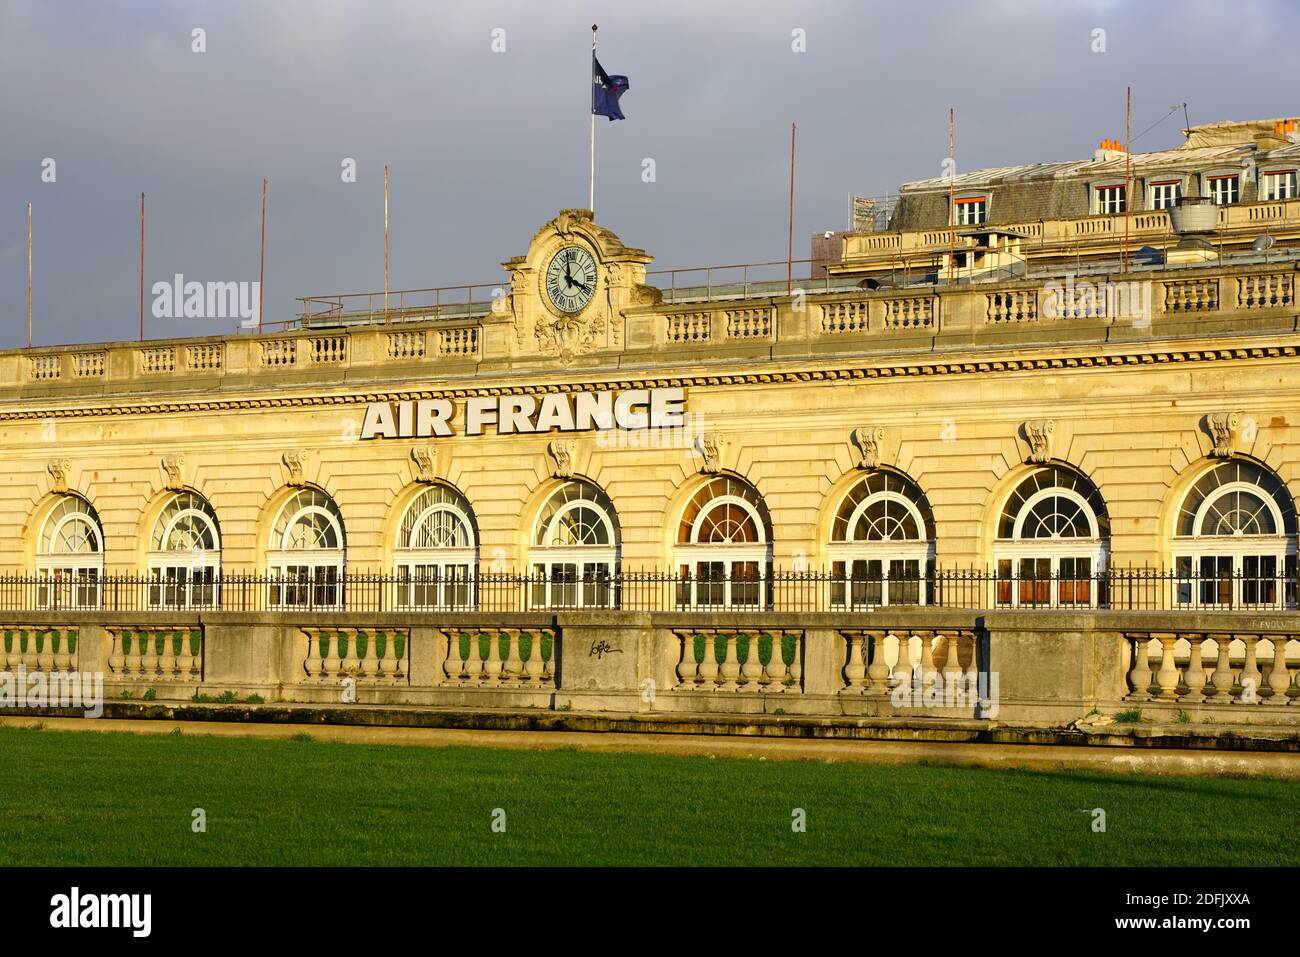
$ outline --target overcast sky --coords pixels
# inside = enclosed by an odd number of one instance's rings
[[[128,339],[138,335],[138,194],[147,192],[146,280],[256,281],[261,179],[269,178],[266,320],[291,318],[297,296],[383,288],[382,165],[391,166],[392,288],[499,281],[502,261],[524,251],[535,229],[565,206],[585,206],[587,194],[590,24],[598,21],[602,65],[630,77],[622,123],[597,119],[597,219],[666,268],[784,258],[786,247],[790,122],[799,123],[795,258],[807,256],[810,233],[845,225],[847,194],[888,194],[902,181],[939,176],[948,145],[947,109],[957,109],[957,169],[1087,157],[1103,136],[1123,137],[1125,85],[1134,85],[1134,135],[1186,100],[1192,123],[1296,114],[1294,49],[1300,4],[1277,2],[1013,2],[1002,0],[891,3],[687,0],[649,3],[392,0],[222,0],[218,2],[118,2],[2,0],[0,21],[0,348],[26,341],[26,202],[35,204],[35,344]],[[155,320],[146,314],[147,337],[231,332],[231,320]],[[1181,111],[1134,144],[1135,151],[1178,145]],[[343,159],[357,162],[357,183],[341,182]],[[194,28],[206,32],[206,53],[192,52]],[[41,180],[44,159],[55,160],[56,182]],[[655,161],[655,182],[642,182],[644,159]],[[804,30],[806,53],[792,50],[794,30]],[[497,28],[504,30],[505,52],[492,50]],[[1092,52],[1103,29],[1105,53]]]

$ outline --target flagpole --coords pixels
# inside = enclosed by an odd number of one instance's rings
[[[139,296],[139,336],[141,342],[144,338],[144,264],[145,240],[145,193],[142,191],[140,209],[140,273]]]
[[[593,101],[591,110],[590,123],[590,162],[589,185],[589,210],[594,218],[594,184],[595,162],[594,158],[595,128],[595,113]],[[592,65],[593,71],[596,49],[596,42],[597,24],[592,24]],[[594,87],[594,73],[589,85]],[[594,93],[589,89],[589,95],[594,97]]]
[[[259,296],[258,329],[260,335],[263,330],[263,299],[265,255],[265,237],[267,190],[267,179],[264,177],[262,193],[261,244],[259,278]]]
[[[384,171],[384,219],[385,273],[384,281],[385,291],[384,300],[385,304],[384,323],[389,323],[389,184],[389,168],[385,164]]]
[[[27,316],[28,348],[32,348],[32,219],[32,205],[30,201],[27,205],[28,219],[28,249]]]
[[[795,166],[795,142],[796,124],[792,122],[791,129],[791,154],[790,173],[788,255],[787,270],[787,295],[791,295],[792,289],[793,234],[794,196]]]

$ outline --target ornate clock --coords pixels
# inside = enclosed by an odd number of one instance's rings
[[[554,308],[564,314],[576,314],[586,307],[594,296],[597,277],[596,260],[584,246],[570,245],[559,250],[548,263],[544,277],[546,295]]]

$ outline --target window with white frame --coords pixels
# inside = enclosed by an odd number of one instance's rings
[[[38,583],[38,603],[47,608],[97,608],[100,603],[100,591],[104,567],[104,548],[102,527],[94,508],[79,495],[61,495],[43,522],[38,537],[36,560]]]
[[[1240,179],[1237,174],[1208,176],[1206,180],[1207,191],[1214,204],[1219,205],[1236,204],[1240,199]]]
[[[1094,187],[1093,210],[1094,214],[1113,214],[1126,212],[1126,187],[1121,184]]]
[[[220,532],[215,513],[206,499],[192,491],[187,490],[173,494],[163,507],[154,525],[146,558],[149,581],[148,601],[151,607],[180,608],[209,608],[216,607],[218,582],[220,574]]]
[[[529,558],[532,580],[532,603],[534,607],[555,608],[616,607],[618,598],[614,584],[619,569],[621,536],[615,510],[607,495],[591,482],[571,479],[555,490],[546,500],[535,524]]]
[[[915,483],[901,474],[879,469],[854,485],[840,502],[832,525],[828,556],[832,573],[831,602],[834,606],[856,609],[887,605],[929,604],[934,554],[934,523],[928,502]]]
[[[1233,459],[1211,468],[1197,479],[1185,496],[1176,519],[1173,547],[1176,577],[1176,600],[1181,604],[1220,607],[1295,607],[1296,513],[1293,498],[1274,473],[1247,459]]]
[[[766,506],[757,489],[739,477],[722,474],[702,485],[688,502],[678,523],[677,543],[674,549],[674,562],[678,570],[677,603],[683,607],[707,606],[765,608],[769,603],[772,555],[771,523]]]
[[[1153,182],[1149,186],[1149,208],[1153,210],[1165,210],[1175,207],[1181,194],[1181,182],[1177,180]]]
[[[394,606],[401,609],[463,609],[473,607],[478,562],[477,543],[472,511],[467,500],[456,489],[436,483],[422,490],[406,509],[397,532],[394,566],[395,574]]]
[[[955,198],[953,206],[953,220],[955,225],[962,226],[973,226],[985,223],[987,214],[987,198],[982,197]]]
[[[332,498],[322,490],[308,487],[295,492],[278,512],[268,543],[268,572],[271,576],[270,603],[273,607],[338,607],[343,600],[341,584],[345,565],[346,540],[342,515]]]
[[[1091,481],[1073,469],[1053,465],[1036,470],[1018,484],[1002,507],[994,549],[997,574],[997,605],[1047,607],[1094,606],[1103,600],[1096,586],[1099,575],[1105,570],[1109,547],[1109,520],[1103,500]]]
[[[1296,170],[1267,171],[1261,175],[1261,199],[1267,201],[1293,198],[1297,196],[1297,174]]]

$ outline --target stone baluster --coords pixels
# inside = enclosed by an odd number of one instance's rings
[[[392,678],[395,684],[406,683],[407,679],[406,659],[410,649],[410,635],[408,630],[393,630],[391,634],[391,648],[390,652],[393,667]]]
[[[1185,675],[1185,683],[1188,690],[1183,700],[1194,703],[1199,703],[1206,699],[1203,691],[1205,687],[1207,678],[1203,665],[1203,646],[1206,636],[1199,634],[1191,634],[1187,636],[1190,648],[1188,664]]]
[[[377,678],[381,675],[379,653],[380,630],[373,629],[366,632],[367,644],[365,658],[361,665],[364,669],[363,676],[373,679]],[[385,646],[385,655],[388,650]]]
[[[1289,636],[1283,635],[1270,635],[1273,648],[1272,666],[1268,678],[1267,694],[1270,704],[1283,705],[1287,704],[1287,695],[1291,682],[1291,676],[1286,664],[1286,647]]]
[[[142,632],[127,630],[121,632],[124,650],[124,665],[126,677],[133,678],[139,677],[141,673],[141,643],[145,640]]]
[[[1230,662],[1230,646],[1231,636],[1224,634],[1210,634],[1205,637],[1216,641],[1216,659],[1214,669],[1209,682],[1204,691],[1205,695],[1216,704],[1223,704],[1228,702],[1233,690],[1233,677]]]
[[[845,688],[854,693],[864,693],[867,683],[867,671],[864,659],[863,648],[864,636],[859,633],[847,632],[844,635],[848,648],[848,660],[843,670]]]
[[[71,663],[70,642],[70,635],[69,630],[60,630],[53,633],[58,644],[54,659],[54,665],[57,670],[67,672],[70,668]]]
[[[151,679],[156,677],[158,669],[158,639],[156,633],[146,632],[139,632],[138,635],[143,644],[141,659],[141,668],[144,676]]]
[[[43,672],[48,673],[53,670],[54,658],[53,650],[54,634],[51,630],[46,629],[39,632],[41,644],[41,650],[38,654],[37,661],[39,669]]]
[[[481,656],[482,654],[480,635],[476,632],[469,632],[468,637],[468,644],[467,653],[464,662],[464,673],[470,685],[478,685],[484,671],[484,662]],[[459,636],[455,639],[459,642]]]
[[[160,673],[163,679],[169,681],[174,679],[177,661],[176,657],[179,631],[173,631],[168,633],[163,633],[163,649],[159,661]]]
[[[1239,692],[1233,703],[1250,704],[1258,704],[1261,700],[1261,675],[1257,661],[1257,643],[1260,637],[1256,635],[1238,635],[1245,645],[1245,655],[1243,668],[1239,676]]]
[[[920,660],[919,664],[921,672],[922,689],[933,688],[937,672],[934,659],[934,635],[930,632],[921,632],[919,635],[921,647]]]
[[[946,632],[942,635],[945,639],[945,660],[942,672],[945,694],[949,696],[955,695],[962,685],[963,675],[959,660],[959,651],[960,635],[955,632]]]
[[[1157,698],[1165,700],[1173,700],[1177,698],[1177,692],[1179,681],[1179,675],[1176,665],[1175,656],[1176,634],[1161,633],[1152,635],[1160,644],[1162,654],[1160,666],[1156,676],[1156,683],[1158,687]]]
[[[765,670],[768,679],[766,687],[766,691],[779,693],[785,691],[785,680],[788,672],[783,653],[783,634],[778,631],[773,633],[769,660]]]
[[[339,643],[340,671],[345,675],[356,676],[359,663],[357,652],[359,633],[356,629],[341,629],[336,630],[336,638]]]
[[[320,652],[320,632],[313,629],[306,629],[302,632],[306,640],[306,650],[303,667],[307,679],[317,679],[321,677],[322,659]],[[187,661],[183,658],[182,673],[187,675],[189,670]],[[186,647],[181,649],[188,654],[188,634],[186,640]]]
[[[793,659],[789,669],[789,674],[793,681],[793,689],[802,691],[802,658],[803,632],[792,633],[793,643]]]
[[[699,666],[699,686],[706,690],[716,690],[719,668],[716,653],[716,635],[711,632],[705,632],[703,636],[703,659]]]
[[[503,670],[503,664],[500,654],[500,638],[501,632],[497,630],[489,631],[488,646],[488,656],[484,664],[484,673],[488,686],[494,687],[500,684]]]
[[[320,679],[327,680],[337,675],[341,664],[341,647],[340,642],[343,640],[336,631],[324,630],[322,634],[325,640],[325,650],[321,666]]]
[[[691,689],[696,685],[700,672],[700,666],[695,657],[694,640],[694,634],[690,632],[675,632],[674,634],[681,643],[682,649],[681,659],[678,668],[678,673],[681,685]]]
[[[866,670],[866,674],[869,680],[866,693],[872,695],[884,695],[888,692],[890,672],[885,660],[885,641],[888,633],[881,631],[873,631],[866,633],[871,642],[871,660]]]
[[[539,630],[530,632],[530,641],[529,654],[524,666],[524,677],[530,687],[542,687],[545,671],[542,653],[542,634]]]
[[[912,679],[910,644],[911,635],[905,632],[896,634],[891,632],[898,641],[898,652],[890,687],[895,687],[910,683]]]
[[[1146,701],[1151,697],[1149,692],[1152,678],[1149,661],[1149,641],[1151,636],[1146,634],[1134,634],[1129,636],[1134,641],[1133,658],[1131,669],[1129,675],[1129,681],[1132,690],[1125,696],[1127,700]]]
[[[755,692],[760,691],[759,680],[762,676],[762,668],[759,658],[759,634],[755,632],[746,632],[747,644],[746,658],[740,673],[744,680],[741,684],[742,691]]]
[[[737,690],[739,686],[737,679],[741,673],[737,653],[737,632],[729,631],[726,635],[726,656],[721,669],[721,675],[723,679],[722,690],[731,691]]]
[[[442,667],[448,683],[453,684],[459,683],[464,673],[464,662],[461,652],[460,632],[455,630],[450,630],[443,633],[446,641],[447,655]]]

